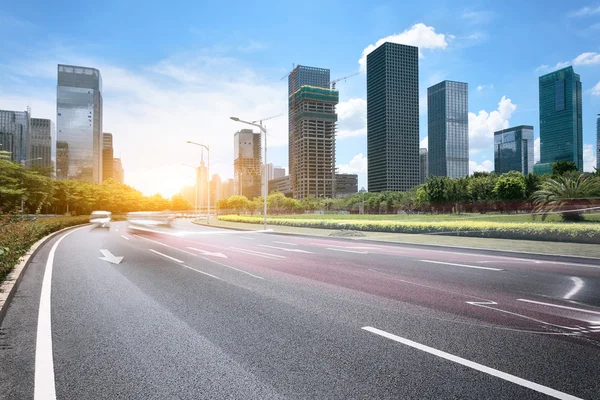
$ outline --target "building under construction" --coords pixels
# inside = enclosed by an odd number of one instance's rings
[[[261,154],[261,133],[253,133],[252,129],[242,129],[234,134],[234,193],[237,195],[242,195],[250,199],[261,196],[262,181],[261,176],[262,165]]]
[[[335,137],[337,117],[335,107],[339,101],[339,95],[337,91],[326,88],[303,85],[289,96],[289,106],[291,121],[290,147],[291,159],[290,163],[293,197],[297,199],[302,199],[310,196],[331,198],[335,196]]]

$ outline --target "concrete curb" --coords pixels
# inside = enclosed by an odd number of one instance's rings
[[[271,234],[304,237],[315,237],[324,238],[341,241],[355,241],[359,240],[375,244],[379,243],[403,246],[410,246],[428,249],[440,249],[447,250],[452,249],[467,250],[484,254],[511,257],[527,258],[529,256],[534,256],[540,260],[553,261],[557,261],[556,258],[559,257],[561,262],[569,262],[582,264],[589,263],[600,266],[600,259],[593,257],[537,253],[522,251],[500,250],[473,247],[444,245],[440,244],[425,244],[406,242],[401,242],[373,239],[362,237],[350,238],[352,237],[340,237],[288,232],[281,232],[273,231],[266,234]],[[211,226],[194,222],[195,224],[214,228],[241,231],[255,231],[252,229],[244,229],[231,227]]]
[[[78,227],[84,226],[90,224],[84,223],[61,229],[48,235],[34,243],[20,261],[5,278],[4,281],[0,282],[0,325],[1,325],[5,316],[10,303],[29,264],[29,260],[33,257],[44,243],[62,232]]]

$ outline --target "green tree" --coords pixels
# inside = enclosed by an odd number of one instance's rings
[[[191,210],[194,208],[193,205],[180,194],[177,194],[173,195],[170,201],[170,209],[176,211],[180,211]]]
[[[229,208],[232,209],[239,214],[247,208],[249,200],[244,196],[238,195],[234,195],[229,198],[228,201]]]
[[[597,178],[581,174],[575,178],[568,175],[558,176],[548,180],[543,183],[541,189],[537,191],[533,194],[533,200],[536,206],[533,212],[541,213],[543,221],[550,212],[560,212],[564,221],[579,221],[583,219],[582,212],[575,210],[580,210],[589,204],[594,202],[600,195],[600,184]]]
[[[494,194],[496,198],[502,201],[505,209],[509,209],[520,201],[525,200],[526,189],[525,180],[522,174],[512,170],[511,172],[503,174],[497,180],[494,190]]]
[[[526,193],[525,195],[527,199],[531,199],[532,195],[541,188],[542,181],[542,177],[536,174],[530,173],[525,176]]]
[[[215,207],[220,211],[225,211],[229,209],[230,208],[228,199],[226,198],[222,198],[218,200],[217,201]]]
[[[557,176],[559,175],[563,175],[570,172],[574,172],[578,171],[578,169],[575,163],[571,161],[557,161],[552,164],[552,175]]]
[[[494,190],[498,179],[497,175],[486,173],[478,173],[479,175],[475,176],[475,174],[470,178],[467,187],[469,197],[473,203],[474,208],[480,212],[484,213],[490,211],[490,205],[494,202],[495,198]]]
[[[271,192],[267,198],[267,205],[270,212],[276,214],[282,213],[285,207],[285,200],[286,198],[284,194],[280,192]]]

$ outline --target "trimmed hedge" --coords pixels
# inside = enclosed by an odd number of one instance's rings
[[[0,282],[10,272],[19,261],[21,257],[25,255],[31,246],[46,235],[64,228],[89,222],[89,216],[67,217],[40,218],[36,220],[19,220],[6,216],[0,218]]]
[[[274,225],[331,229],[402,233],[453,235],[476,237],[567,242],[600,244],[600,225],[557,223],[520,223],[477,221],[384,221],[346,220],[307,220],[276,218],[268,218],[267,223]],[[260,217],[229,215],[217,217],[223,221],[260,224],[264,220]]]

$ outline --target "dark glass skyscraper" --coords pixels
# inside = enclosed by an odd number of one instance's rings
[[[449,81],[443,81],[433,86],[428,88],[428,159],[430,176],[445,176],[453,178],[466,177],[469,173],[469,147],[468,124],[468,83]]]
[[[419,90],[418,47],[386,42],[367,55],[367,143],[368,165],[368,188],[370,192],[378,192],[387,190],[398,191],[405,191],[419,184]]]
[[[61,167],[57,169],[59,179],[76,179],[85,180],[96,183],[102,183],[102,119],[103,114],[101,73],[96,69],[58,64],[57,106],[57,139],[60,143]]]
[[[549,170],[549,165],[557,161],[573,161],[579,169],[583,171],[582,114],[582,93],[580,76],[574,72],[573,67],[568,67],[539,77],[540,136],[540,163],[533,168],[539,172]]]
[[[293,70],[288,77],[288,95],[291,99],[292,94],[296,92],[303,86],[311,86],[329,89],[330,85],[330,70],[328,69],[313,67],[298,65]],[[288,151],[289,175],[295,177],[295,167],[297,163],[297,158],[299,155],[295,146],[296,141],[295,138],[294,122],[292,116],[295,112],[295,102],[289,101],[288,123],[289,127],[288,136]]]
[[[526,174],[533,172],[534,160],[534,127],[522,125],[502,130],[494,133],[494,150],[495,172],[499,174],[516,171]]]
[[[30,125],[30,111],[16,111],[0,110],[0,151],[6,152],[7,158],[16,163],[21,163],[26,160],[27,144],[29,139],[31,126]]]

